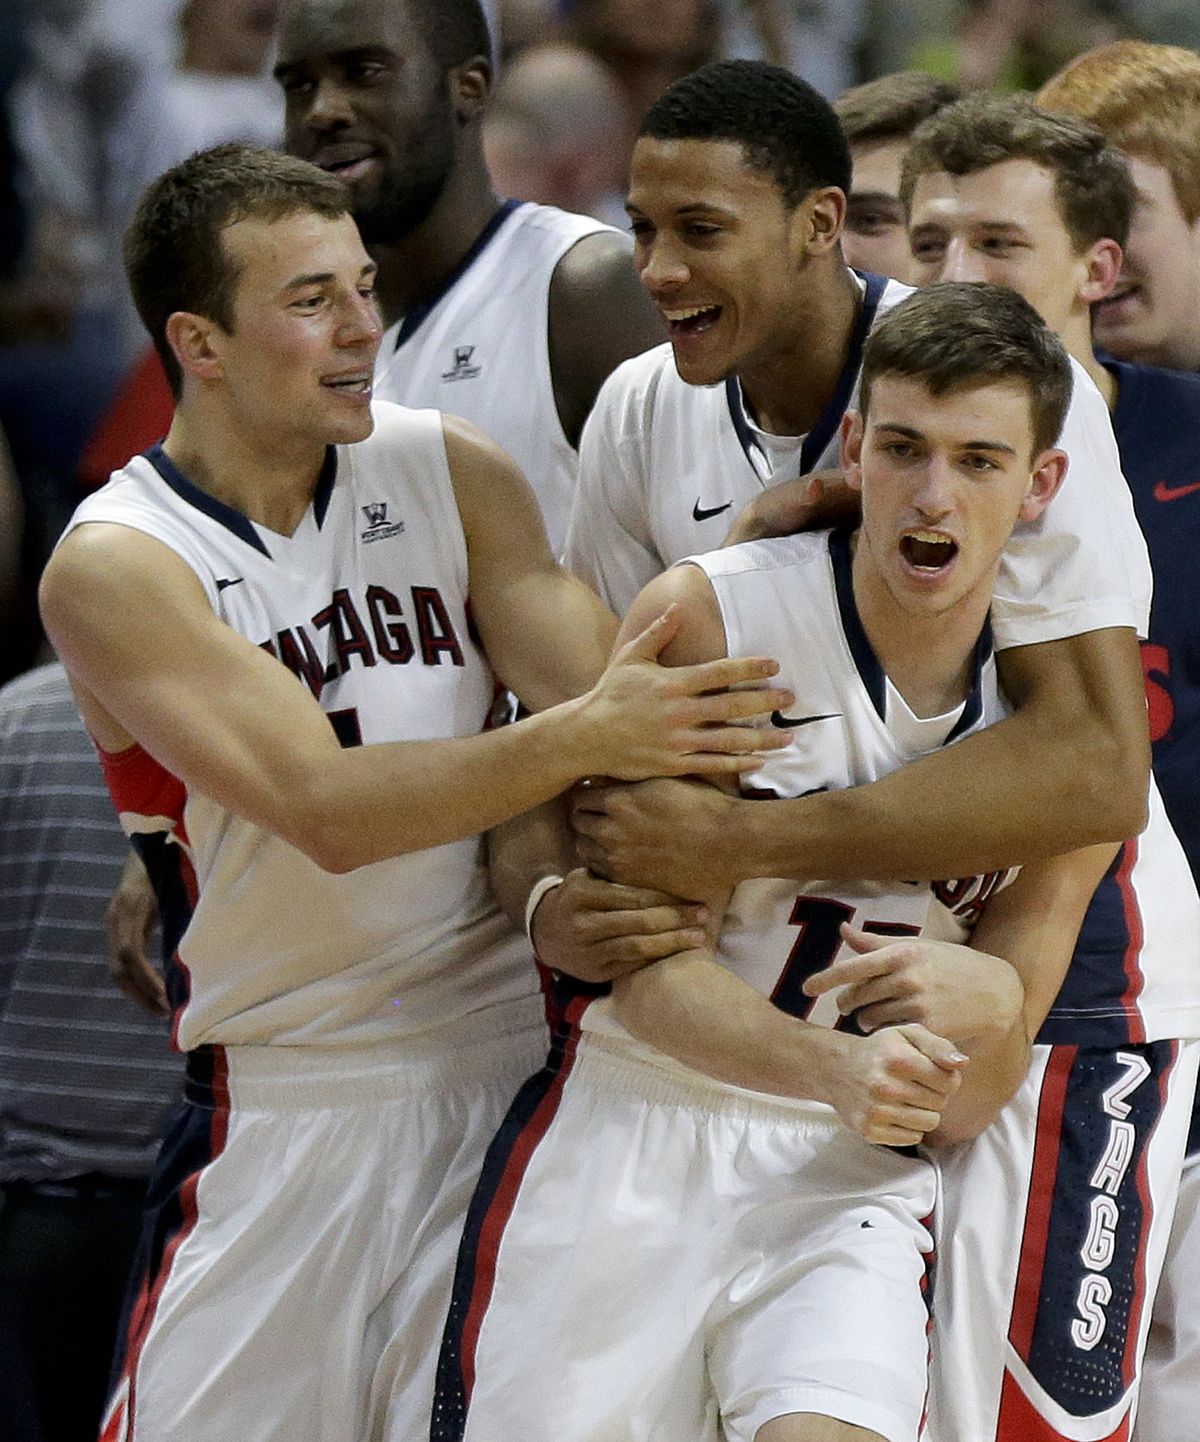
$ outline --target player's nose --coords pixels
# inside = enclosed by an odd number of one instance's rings
[[[639,274],[643,284],[652,295],[673,291],[686,283],[690,275],[689,269],[676,249],[665,240],[656,240],[645,247],[637,258]]]
[[[323,131],[352,124],[356,117],[352,101],[348,89],[333,76],[325,76],[316,81],[310,92],[301,117],[302,123],[312,130]]]
[[[972,283],[987,280],[986,263],[975,249],[960,238],[952,238],[947,245],[936,279],[945,282],[951,281]]]

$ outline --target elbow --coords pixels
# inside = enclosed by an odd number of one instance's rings
[[[1148,820],[1150,761],[1149,744],[1116,737],[1103,728],[1097,728],[1101,733],[1085,752],[1083,765],[1077,776],[1082,792],[1082,814],[1089,818],[1090,843],[1120,843],[1143,832]]]

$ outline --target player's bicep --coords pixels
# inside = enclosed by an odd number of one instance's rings
[[[107,750],[135,740],[183,782],[247,818],[280,829],[278,814],[288,795],[303,789],[307,770],[317,771],[338,746],[334,733],[312,695],[275,660],[220,620],[213,612],[197,576],[172,550],[153,538],[121,525],[87,524],[69,536],[48,564],[40,592],[46,628],[81,695],[85,717]]]
[[[497,675],[530,709],[538,710],[580,694],[594,684],[605,666],[617,623],[595,593],[559,565],[551,553],[537,501],[516,464],[497,445],[467,423],[449,416],[443,418],[447,454],[467,544],[472,615],[489,662]]]
[[[637,636],[673,606],[678,628],[658,657],[663,664],[675,666],[691,665],[725,657],[728,653],[723,621],[714,591],[705,573],[696,565],[684,564],[672,568],[653,578],[633,600],[617,635],[617,649]]]

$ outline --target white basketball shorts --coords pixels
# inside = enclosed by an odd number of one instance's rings
[[[190,1057],[191,1095],[164,1143],[151,1186],[119,1381],[102,1432],[103,1442],[367,1442],[411,1442],[427,1433],[437,1344],[446,1313],[457,1242],[484,1151],[520,1084],[543,1063],[548,1039],[543,1025],[487,1042],[459,1042],[455,1050],[409,1042],[360,1050],[295,1047],[204,1048]],[[208,1063],[207,1086],[197,1073]]]
[[[928,1438],[937,1442],[1128,1442],[1151,1306],[1170,1232],[1200,1058],[1200,1042],[1164,1041],[1093,1050],[1067,1045],[1035,1046],[1031,1070],[1016,1095],[984,1133],[971,1142],[932,1151],[942,1175],[931,1366]]]
[[[438,1376],[432,1442],[749,1442],[771,1417],[810,1411],[865,1427],[892,1442],[916,1442],[925,1401],[928,1318],[924,1287],[937,1176],[917,1156],[871,1146],[841,1125],[827,1108],[779,1102],[659,1068],[601,1037],[575,1035],[560,1049],[559,1062],[524,1087],[488,1155],[465,1230]]]

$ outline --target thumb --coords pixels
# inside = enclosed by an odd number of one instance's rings
[[[614,658],[616,664],[640,661],[654,661],[665,647],[676,635],[682,620],[681,608],[674,603],[639,634],[632,638],[621,647]]]
[[[967,1065],[969,1058],[952,1043],[930,1031],[918,1023],[912,1023],[902,1028],[903,1034],[923,1055],[943,1069],[949,1071],[959,1071]]]
[[[896,942],[896,937],[872,934],[855,927],[849,922],[844,922],[840,925],[839,932],[845,944],[858,954],[862,955],[877,951]]]

